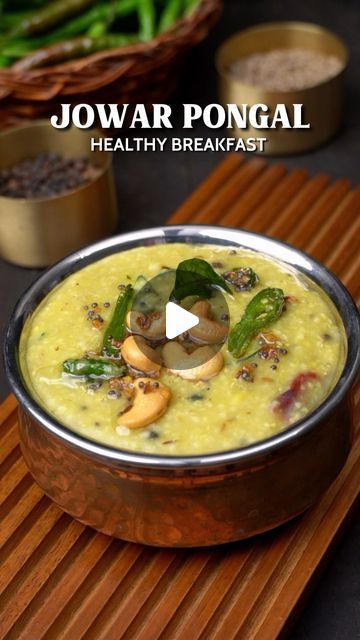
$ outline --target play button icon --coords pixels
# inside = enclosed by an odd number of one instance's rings
[[[165,309],[166,313],[166,335],[167,339],[171,340],[179,336],[185,332],[199,324],[199,317],[184,309],[180,306],[172,302],[168,302]]]
[[[135,286],[135,294],[127,320],[129,330],[134,337],[140,350],[144,350],[145,356],[149,346],[157,351],[158,357],[162,359],[164,346],[170,342],[177,342],[183,349],[178,352],[185,350],[185,355],[192,355],[192,362],[196,360],[194,353],[198,350],[200,355],[207,353],[210,360],[221,349],[226,341],[229,328],[230,317],[225,295],[217,287],[209,291],[208,295],[204,296],[191,295],[177,303],[171,300],[171,295],[175,284],[176,272],[172,269],[166,269],[158,275],[148,280],[140,276]],[[189,369],[188,359],[179,356],[179,360],[174,368],[178,370]],[[199,290],[204,291],[204,284],[207,280],[202,281],[198,274],[194,274],[194,280],[199,283]],[[205,353],[203,347],[209,345]]]

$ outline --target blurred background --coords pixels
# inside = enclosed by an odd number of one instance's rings
[[[346,176],[355,182],[359,181],[358,161],[360,150],[360,40],[359,36],[360,22],[360,3],[356,0],[304,0],[300,2],[289,0],[285,3],[277,0],[225,0],[224,11],[220,20],[204,42],[191,52],[186,72],[172,101],[176,110],[176,104],[193,102],[204,105],[218,101],[217,80],[214,57],[217,47],[230,35],[241,29],[263,22],[294,20],[314,22],[331,29],[345,41],[350,53],[350,62],[346,77],[346,100],[344,124],[337,136],[319,148],[300,155],[268,158],[269,163],[284,160],[288,167],[305,166],[312,174],[324,172],[335,178]],[[166,218],[174,210],[221,159],[221,153],[175,153],[167,152],[146,154],[117,154],[114,158],[120,197],[125,206],[129,201],[133,210],[142,211],[147,208],[146,225],[151,226]],[[173,131],[174,136],[221,136],[221,130],[210,130],[200,125],[185,132],[181,130],[181,111],[178,110],[177,126]],[[158,190],[144,188],[145,184],[156,185],[157,180],[163,186]],[[136,170],[137,184],[127,179],[129,175],[133,176]],[[133,216],[129,228],[137,223],[137,216]]]
[[[203,105],[219,101],[214,57],[216,49],[229,35],[244,28],[265,22],[295,20],[317,23],[330,29],[343,39],[349,50],[350,61],[346,76],[346,101],[344,123],[337,135],[319,148],[299,155],[267,158],[270,163],[282,161],[289,167],[303,166],[312,174],[325,173],[334,178],[347,177],[355,183],[359,182],[360,126],[360,0],[288,0],[284,3],[277,0],[225,0],[222,16],[207,38],[191,51],[184,71],[179,77],[178,87],[169,101],[173,107],[174,131],[150,132],[146,135],[219,137],[225,133],[220,130],[211,131],[200,125],[185,132],[181,130],[182,114],[179,104],[192,102]],[[166,152],[115,153],[114,158],[114,171],[118,205],[118,232],[162,224],[204,178],[222,159],[223,153]],[[360,638],[360,585],[359,578],[360,556],[360,518],[356,519],[342,541],[337,553],[329,565],[312,598],[302,614],[292,636],[293,640],[339,640]],[[39,275],[39,270],[20,268],[0,260],[1,297],[0,328],[1,338],[13,305],[24,290]],[[0,372],[0,398],[4,398],[8,392],[8,387],[1,367]],[[115,135],[130,136],[128,131]],[[0,102],[0,124],[3,107]]]

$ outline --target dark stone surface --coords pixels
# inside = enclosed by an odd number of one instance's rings
[[[215,48],[229,34],[256,23],[280,20],[300,20],[316,22],[335,30],[347,42],[351,57],[347,82],[347,101],[345,125],[336,138],[318,150],[295,157],[280,158],[290,167],[305,166],[311,173],[326,172],[334,178],[346,176],[355,182],[359,180],[360,119],[360,83],[359,78],[360,56],[360,0],[289,0],[285,3],[278,0],[227,0],[222,20],[206,42],[191,54],[185,75],[173,100],[174,105],[189,102],[204,104],[217,101],[216,78],[213,61]],[[223,153],[117,153],[114,160],[119,206],[119,232],[161,224],[222,158]],[[360,546],[360,519],[356,518],[351,525],[298,621],[292,634],[293,640],[354,640],[360,637]],[[0,285],[1,289],[0,324],[1,338],[12,307],[25,288],[37,277],[38,271],[19,268],[0,261]],[[0,372],[0,400],[8,393],[8,387],[1,367]],[[193,133],[198,136],[216,135],[199,126]],[[172,135],[181,136],[181,128],[175,127]]]

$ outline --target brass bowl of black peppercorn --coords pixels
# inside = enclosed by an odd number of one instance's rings
[[[101,134],[96,131],[89,132],[73,128],[63,131],[54,130],[48,121],[39,121],[30,125],[10,129],[0,134],[0,256],[8,261],[26,267],[43,267],[53,263],[70,253],[111,234],[116,225],[116,201],[111,156],[105,152],[91,151],[90,138]]]

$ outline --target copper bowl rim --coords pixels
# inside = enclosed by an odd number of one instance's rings
[[[250,465],[287,446],[295,443],[325,419],[343,399],[349,390],[359,370],[360,364],[360,317],[353,299],[341,281],[323,265],[312,257],[284,242],[264,235],[229,227],[202,225],[168,225],[119,235],[93,244],[66,257],[45,271],[23,294],[17,304],[9,321],[5,337],[4,354],[6,372],[13,391],[22,409],[46,430],[70,446],[99,461],[140,471],[153,470],[168,472],[195,469],[205,471],[238,463]],[[44,410],[31,396],[22,377],[19,363],[18,346],[23,324],[39,303],[59,281],[89,264],[110,254],[137,246],[144,246],[166,242],[214,243],[250,248],[280,260],[304,273],[329,295],[337,308],[344,325],[348,342],[346,362],[338,382],[319,407],[284,431],[269,438],[241,448],[201,455],[174,456],[139,453],[107,446],[85,438],[61,424]]]

